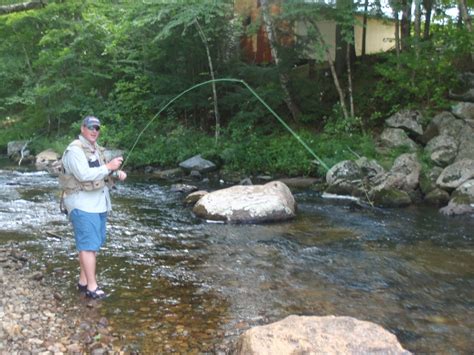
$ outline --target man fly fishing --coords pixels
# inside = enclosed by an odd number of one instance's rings
[[[79,255],[80,273],[77,286],[80,291],[85,293],[87,297],[94,299],[102,299],[108,295],[98,286],[96,276],[96,255],[106,239],[106,225],[107,213],[111,211],[111,202],[109,192],[109,188],[113,182],[112,176],[121,181],[125,180],[127,176],[125,172],[119,169],[123,161],[123,157],[117,157],[106,163],[104,153],[105,149],[97,144],[97,140],[100,134],[100,120],[93,116],[86,116],[83,121],[81,127],[81,133],[78,138],[69,144],[62,157],[63,171],[58,178],[63,191],[61,201],[62,208],[68,215],[73,227],[76,245]]]

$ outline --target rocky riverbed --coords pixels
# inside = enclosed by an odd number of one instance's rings
[[[121,351],[120,344],[120,335],[113,333],[106,318],[100,316],[100,302],[88,300],[83,296],[78,294],[78,302],[68,304],[60,291],[54,290],[48,283],[48,275],[37,265],[32,265],[31,258],[28,254],[17,249],[15,244],[0,246],[0,317],[1,321],[0,334],[0,354],[11,354],[28,353],[39,354],[82,353],[101,354],[110,352]]]

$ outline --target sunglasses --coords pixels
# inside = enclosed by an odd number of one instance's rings
[[[98,131],[100,131],[100,126],[96,125],[88,125],[86,126],[88,130],[93,131],[93,130]]]

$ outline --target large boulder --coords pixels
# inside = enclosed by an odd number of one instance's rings
[[[434,190],[437,189],[436,181],[437,179],[440,175],[443,170],[443,168],[436,166],[428,170],[420,172],[420,183],[419,181],[421,192],[425,195]]]
[[[474,159],[474,128],[466,124],[461,133],[457,136],[458,146],[458,152],[456,157],[456,161],[467,159]]]
[[[380,137],[380,141],[383,146],[390,148],[394,148],[407,147],[411,151],[416,151],[418,148],[417,144],[411,139],[408,136],[404,130],[399,128],[385,128]]]
[[[376,176],[384,173],[386,171],[385,170],[378,162],[374,160],[370,160],[365,157],[361,157],[355,161],[356,165],[360,168],[362,175],[368,179],[370,181]]]
[[[238,340],[236,353],[244,355],[272,355],[277,354],[281,355],[306,354],[368,354],[372,353],[383,354],[411,354],[403,348],[394,335],[378,325],[370,322],[360,320],[350,317],[344,317],[326,316],[322,317],[312,316],[298,316],[292,315],[280,321],[268,325],[255,327],[244,332]]]
[[[470,102],[459,102],[452,107],[452,110],[453,114],[459,118],[467,121],[474,120],[474,103]]]
[[[419,193],[419,189],[421,170],[421,165],[418,160],[415,153],[407,153],[399,156],[395,161],[390,171],[376,176],[373,180],[375,186],[370,190],[369,195],[374,204],[386,207],[401,207],[406,206],[421,198]]]
[[[197,171],[200,173],[204,173],[216,170],[216,165],[210,161],[203,159],[201,155],[197,155],[184,161],[179,164],[180,167],[186,171],[190,172],[193,171]]]
[[[423,117],[419,111],[407,110],[403,110],[396,113],[387,119],[385,123],[388,127],[395,128],[400,128],[404,130],[411,136],[419,136],[423,134],[423,129],[421,124]]]
[[[433,162],[439,166],[444,167],[452,163],[456,159],[458,152],[458,146],[456,141],[453,137],[446,135],[439,135],[430,140],[426,146],[424,150],[430,154],[430,158]]]
[[[449,193],[444,190],[437,188],[435,188],[426,194],[424,198],[424,201],[429,204],[439,206],[444,206],[449,203],[450,197]]]
[[[447,206],[440,209],[440,213],[447,215],[474,214],[474,179],[472,179],[467,181],[462,184],[452,193],[451,198]]]
[[[37,170],[45,170],[50,171],[56,164],[60,158],[60,155],[53,150],[52,149],[48,149],[43,151],[36,156],[35,166]]]
[[[394,188],[410,193],[417,189],[419,186],[421,169],[421,165],[417,158],[416,154],[412,153],[407,153],[401,155],[395,160],[391,169],[386,173],[377,176],[377,186],[374,187],[374,190],[378,190]]]
[[[334,165],[326,174],[326,182],[328,186],[325,192],[341,195],[359,195],[362,188],[362,181],[363,175],[362,170],[356,162],[349,160],[345,160]]]
[[[223,221],[231,223],[252,223],[273,222],[285,220],[295,217],[296,213],[296,204],[293,195],[287,186],[278,180],[262,185],[243,186],[239,185],[215,191],[207,194],[197,201],[192,211],[199,217],[208,220],[212,220]]]
[[[12,141],[7,143],[7,156],[11,159],[15,161],[18,161],[23,158],[24,159],[29,159],[30,157],[30,152],[28,148],[27,149],[28,143],[28,141]]]
[[[427,126],[422,137],[421,136],[421,141],[425,144],[435,137],[441,134],[453,137],[457,137],[462,131],[465,124],[462,120],[457,119],[452,113],[447,111],[444,111],[437,114],[430,122]]]
[[[412,202],[410,195],[405,191],[396,189],[394,188],[387,187],[377,190],[372,190],[370,195],[372,203],[376,206],[382,207],[393,208],[397,208],[409,206]]]
[[[474,160],[468,159],[463,159],[456,162],[446,167],[443,171],[438,178],[436,182],[437,186],[441,188],[447,190],[451,190],[455,189],[468,180],[474,177]]]

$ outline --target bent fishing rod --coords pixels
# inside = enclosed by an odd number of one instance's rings
[[[189,92],[202,86],[215,82],[224,82],[237,83],[242,85],[248,89],[269,112],[283,125],[304,148],[328,171],[329,168],[322,159],[317,156],[314,152],[301,138],[298,134],[291,129],[288,125],[266,102],[243,80],[231,78],[221,78],[219,79],[213,79],[199,83],[185,90],[171,99],[154,115],[140,132],[137,137],[127,155],[121,169],[124,168],[132,152],[143,134],[157,117],[174,102]]]

